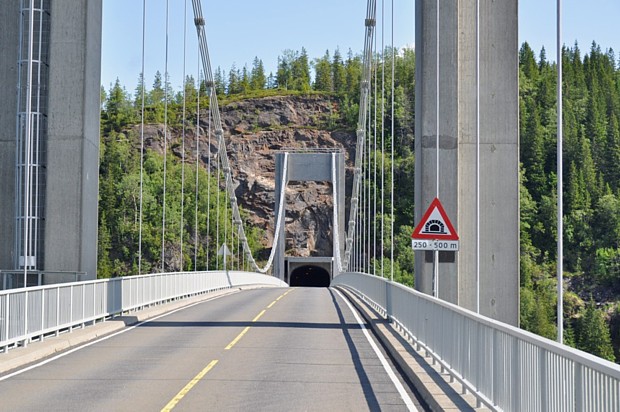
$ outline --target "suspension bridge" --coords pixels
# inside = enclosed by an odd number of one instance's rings
[[[615,364],[518,329],[519,273],[517,9],[517,0],[499,3],[482,0],[450,5],[434,0],[416,1],[416,219],[420,219],[434,198],[441,199],[460,234],[460,251],[417,251],[415,272],[417,291],[395,283],[384,265],[384,251],[394,260],[393,210],[383,210],[394,189],[373,151],[390,147],[392,164],[394,144],[377,135],[377,97],[384,96],[385,82],[375,76],[379,63],[384,74],[390,63],[377,48],[377,26],[385,24],[384,2],[368,1],[364,29],[363,65],[351,187],[345,187],[345,159],[338,150],[282,151],[273,155],[276,166],[273,246],[263,263],[253,257],[236,193],[235,170],[229,159],[207,44],[206,27],[200,0],[191,0],[208,105],[208,147],[217,147],[208,165],[226,196],[225,221],[230,222],[217,231],[218,265],[204,271],[170,272],[166,266],[166,160],[163,173],[161,266],[155,274],[142,272],[142,231],[137,262],[139,275],[96,280],[97,210],[97,171],[100,95],[101,1],[21,0],[0,10],[1,44],[16,44],[18,58],[0,63],[0,91],[7,99],[1,108],[0,169],[4,195],[0,201],[0,263],[3,289],[0,293],[0,409],[125,410],[267,409],[306,410],[454,409],[615,411],[620,404],[620,369]],[[284,250],[288,181],[330,181],[333,204],[331,257],[291,259]],[[320,274],[325,288],[298,288]],[[168,153],[168,118],[164,119],[163,156]],[[142,97],[141,149],[144,154],[144,87]],[[378,216],[393,216],[372,226]],[[195,130],[200,130],[200,110]]]

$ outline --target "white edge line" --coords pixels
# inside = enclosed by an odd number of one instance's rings
[[[231,294],[227,294],[225,295],[219,295],[193,303],[145,320],[116,332],[98,339],[91,341],[47,359],[11,373],[0,377],[0,382],[29,371],[73,353],[90,346],[101,342],[131,330],[149,322],[154,321],[188,308],[195,306],[199,304],[217,299]]]
[[[370,345],[379,359],[386,372],[395,386],[409,411],[418,411],[411,398],[404,388],[384,356],[370,336],[365,324],[359,317],[356,311],[345,297],[337,290],[334,291],[342,298],[349,308],[362,330]]]

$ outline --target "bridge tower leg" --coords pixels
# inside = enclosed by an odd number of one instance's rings
[[[23,22],[27,20],[20,6],[29,7],[30,1],[9,1],[0,8],[0,42],[3,46],[0,52],[0,168],[0,186],[3,192],[0,198],[0,269],[20,269],[27,260],[37,270],[86,272],[86,279],[96,278],[97,254],[97,238],[98,176],[101,58],[102,0],[75,1],[71,0],[35,1],[35,34],[44,50],[37,98],[41,105],[32,108],[42,120],[38,126],[39,150],[39,212],[37,255],[20,261],[19,255],[23,253],[16,238],[21,236],[17,221],[20,214],[15,199],[23,189],[17,181],[17,141],[19,112],[24,110],[18,103],[18,83],[25,92],[25,82],[18,77],[27,72],[27,64],[18,62],[20,45],[27,48]],[[44,23],[39,25],[41,15]],[[38,76],[39,66],[34,72]]]
[[[460,237],[460,252],[439,252],[439,297],[475,311],[477,305],[476,288],[476,0],[453,2],[422,0],[416,2],[416,102],[415,147],[416,155],[415,208],[416,224],[436,194],[436,175],[437,32],[439,37],[439,196]],[[518,0],[495,1],[480,0],[480,193],[480,313],[517,326],[519,319],[519,169],[518,78]],[[418,251],[415,260],[415,283],[418,290],[432,294],[433,252]],[[441,3],[439,11],[439,30],[437,30],[437,3]]]

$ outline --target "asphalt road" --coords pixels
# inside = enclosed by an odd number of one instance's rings
[[[132,327],[8,378],[0,378],[0,411],[192,411],[213,410],[325,411],[402,410],[421,409],[410,389],[398,378],[390,377],[391,362],[382,360],[368,339],[369,333],[358,322],[350,307],[335,290],[324,288],[251,289],[198,303]]]

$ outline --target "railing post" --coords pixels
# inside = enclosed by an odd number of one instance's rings
[[[386,318],[388,322],[392,323],[393,310],[392,305],[392,283],[386,279],[385,283],[386,287],[386,310],[387,314]]]
[[[81,323],[81,327],[84,328],[85,326],[85,320],[84,322],[85,316],[85,307],[86,303],[85,288],[86,290],[85,284],[82,284],[81,290],[82,294],[82,310]]]
[[[547,374],[546,349],[540,348],[539,351],[540,380],[539,384],[541,392],[540,395],[540,403],[541,401],[540,409],[542,412],[546,412],[548,409],[548,389]]]
[[[69,318],[70,322],[70,330],[74,329],[73,328],[73,293],[74,287],[72,284],[70,287],[70,297],[69,308],[70,314]]]
[[[58,328],[60,324],[60,287],[56,287],[57,292],[56,307],[56,322],[55,326],[56,330],[55,332],[55,336],[58,336],[59,332]]]
[[[512,402],[512,410],[517,411],[521,410],[521,400],[522,394],[521,387],[520,350],[519,339],[513,336],[512,341],[512,354],[511,377],[510,381],[512,390],[511,396]]]
[[[10,317],[10,307],[9,303],[10,299],[10,295],[8,294],[6,295],[5,296],[6,300],[5,305],[5,339],[8,340],[9,338],[9,333],[10,327],[9,329]],[[8,346],[5,346],[5,353],[8,353]]]
[[[28,331],[28,317],[29,295],[28,291],[25,286],[24,289],[25,296],[24,321],[24,332],[25,338],[23,342],[23,346],[26,347],[28,343],[28,337],[27,339]]]
[[[45,328],[45,290],[41,290],[41,319],[40,330],[44,330]],[[44,336],[43,332],[40,337],[40,340],[43,341],[44,337]]]
[[[574,406],[573,411],[580,411],[584,410],[583,399],[583,365],[579,363],[575,363],[575,368],[574,391]]]

